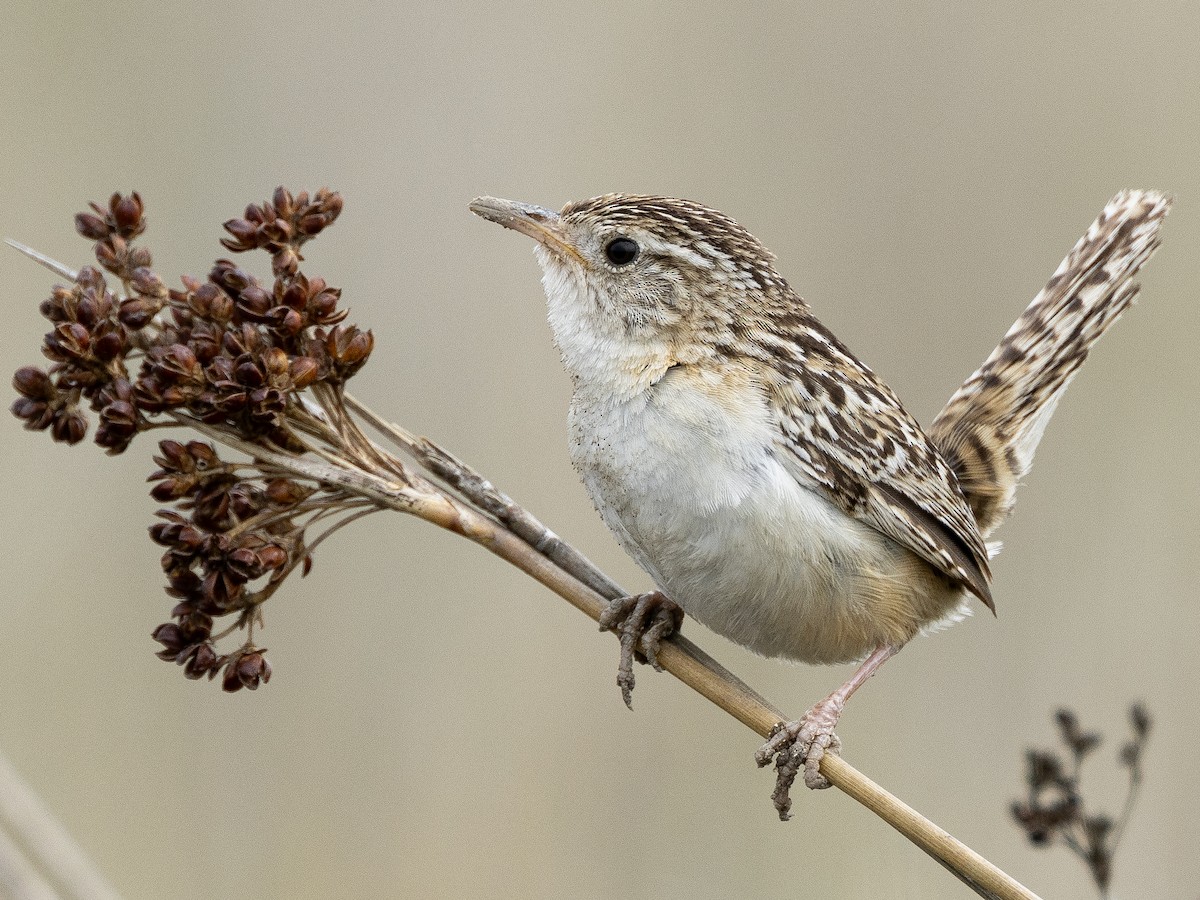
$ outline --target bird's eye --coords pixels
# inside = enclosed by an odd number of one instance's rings
[[[605,254],[607,258],[613,265],[620,266],[627,265],[635,260],[639,253],[640,248],[636,242],[631,239],[623,237],[618,237],[608,243],[605,247]]]

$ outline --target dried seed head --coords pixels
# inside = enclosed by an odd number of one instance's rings
[[[184,676],[190,679],[198,679],[205,675],[211,675],[219,666],[219,658],[213,646],[206,642],[196,646],[184,665]]]
[[[144,208],[140,196],[136,192],[126,197],[116,193],[111,196],[109,205],[111,216],[111,220],[116,230],[122,237],[130,239],[142,233],[145,228],[145,222],[143,216]]]
[[[1148,736],[1151,725],[1151,719],[1144,705],[1137,703],[1130,708],[1130,719],[1134,733],[1136,738],[1144,740]]]
[[[42,370],[31,366],[27,366],[18,369],[14,374],[12,383],[15,390],[24,397],[32,400],[48,402],[56,398],[57,392],[48,374]]]
[[[53,438],[57,441],[73,445],[81,441],[86,435],[88,425],[86,417],[74,406],[64,408],[56,415],[51,423],[51,431]]]
[[[1064,708],[1057,712],[1055,718],[1062,742],[1073,758],[1069,771],[1057,754],[1046,751],[1026,751],[1028,797],[1011,805],[1012,816],[1034,846],[1064,845],[1083,860],[1101,893],[1106,893],[1119,840],[1123,829],[1108,816],[1089,812],[1080,788],[1080,767],[1084,757],[1102,741],[1097,733],[1083,731],[1076,714]],[[1135,789],[1141,778],[1140,753],[1149,725],[1148,715],[1139,705],[1130,710],[1135,738],[1123,747],[1120,756],[1121,764],[1129,770],[1127,789],[1129,793],[1122,814],[1122,826],[1130,813]]]
[[[243,688],[254,690],[271,679],[272,669],[264,654],[266,650],[257,648],[252,645],[247,645],[230,659],[226,665],[222,688],[229,692],[235,692]]]
[[[227,259],[217,259],[205,280],[184,276],[181,289],[168,290],[140,239],[147,221],[141,196],[116,194],[75,217],[75,229],[92,243],[98,266],[83,266],[73,284],[55,287],[39,308],[52,325],[42,351],[54,364],[49,371],[27,366],[15,372],[13,412],[31,430],[49,430],[54,439],[75,444],[87,434],[87,408],[100,418],[94,441],[111,453],[123,452],[140,432],[167,423],[197,421],[241,441],[297,454],[309,451],[302,437],[314,422],[298,393],[324,384],[335,389],[318,395],[340,404],[340,386],[364,365],[373,347],[373,334],[345,323],[340,290],[300,270],[302,246],[335,220],[343,208],[340,196],[325,189],[311,195],[278,188],[266,203],[248,206],[243,216],[226,222],[224,246],[237,252],[260,248],[271,256],[272,280],[268,283]],[[292,570],[311,568],[304,530],[348,502],[343,494],[267,474],[251,463],[223,462],[209,442],[162,440],[150,486],[153,498],[170,505],[150,529],[151,539],[161,546],[167,593],[176,602],[169,621],[153,632],[162,656],[179,664],[190,679],[222,674],[227,689],[254,688],[270,679],[270,665],[249,641],[239,651],[222,657],[212,640],[214,618],[233,615],[235,629],[251,630],[259,620],[258,610]],[[113,294],[102,269],[119,279],[126,296]]]

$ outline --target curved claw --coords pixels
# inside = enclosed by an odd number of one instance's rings
[[[772,798],[781,820],[787,821],[791,804],[789,793],[800,768],[804,768],[806,786],[812,789],[823,789],[832,785],[820,772],[820,761],[826,752],[839,754],[841,744],[834,731],[847,700],[888,659],[900,649],[899,645],[881,644],[867,657],[849,679],[828,697],[816,704],[796,722],[777,724],[768,740],[756,754],[756,761],[761,768],[774,760],[777,768],[777,782]]]
[[[802,768],[805,786],[815,790],[828,788],[832,785],[820,772],[820,762],[826,752],[840,754],[841,743],[834,731],[841,712],[841,705],[830,697],[816,705],[797,721],[777,724],[768,740],[756,753],[756,763],[762,768],[774,761],[777,772],[776,785],[772,795],[772,800],[782,822],[789,819],[791,805],[790,790]]]
[[[618,598],[612,601],[599,619],[600,630],[617,632],[620,638],[621,648],[617,679],[626,706],[631,709],[631,699],[635,681],[633,662],[636,657],[662,672],[657,656],[661,642],[681,628],[683,617],[683,609],[657,590],[647,593]]]

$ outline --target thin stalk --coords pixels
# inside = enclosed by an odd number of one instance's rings
[[[219,441],[297,477],[334,485],[370,498],[382,507],[408,512],[476,542],[546,586],[596,621],[620,589],[580,554],[562,554],[567,545],[483,478],[428,442],[412,438],[400,429],[390,430],[384,421],[348,396],[345,402],[366,420],[397,441],[420,462],[431,458],[437,478],[457,485],[466,497],[455,497],[413,474],[406,485],[348,465],[340,468],[245,443],[199,422],[195,427]],[[841,757],[826,753],[820,771],[836,787],[865,806],[939,862],[982,897],[1006,900],[1037,900],[1037,896],[994,865],[860,773]],[[675,635],[659,649],[658,659],[663,668],[765,739],[776,724],[790,718],[684,636]],[[530,532],[537,540],[537,547],[499,518],[500,514]],[[481,510],[468,501],[477,497],[485,501]],[[571,571],[559,560],[570,559]],[[605,587],[601,593],[591,582]]]
[[[13,897],[48,898],[72,898],[76,900],[118,900],[118,895],[83,850],[4,756],[0,754],[0,839],[0,894]],[[4,882],[15,883],[16,888],[9,894]]]
[[[380,417],[350,396],[319,387],[312,393],[328,421],[310,413],[310,436],[330,445],[312,448],[314,459],[255,444],[176,411],[170,414],[175,421],[252,458],[264,472],[278,472],[365,499],[373,509],[359,511],[320,535],[318,542],[348,522],[378,508],[410,513],[474,541],[543,584],[596,621],[611,600],[627,593],[586,558],[474,470],[428,440],[416,437]],[[835,786],[865,806],[928,853],[981,896],[990,898],[1036,900],[1036,896],[995,866],[871,781],[838,756],[825,754],[820,772]],[[662,667],[765,739],[787,716],[689,640],[676,634],[657,653]],[[352,410],[398,446],[431,478],[422,477],[368,439],[346,410]],[[77,273],[28,247],[9,240],[9,244],[65,278],[75,281]]]

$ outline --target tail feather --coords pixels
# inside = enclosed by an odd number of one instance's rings
[[[1168,196],[1154,191],[1124,191],[1112,199],[983,365],[960,387],[930,427],[930,436],[953,468],[985,538],[1004,520],[1013,505],[1017,483],[1031,467],[1034,452],[1056,404],[1087,356],[1091,347],[1134,301],[1140,287],[1131,280],[1159,245],[1161,226],[1172,202]]]

